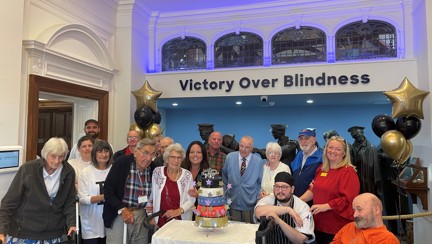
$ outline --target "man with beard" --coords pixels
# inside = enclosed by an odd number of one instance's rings
[[[345,225],[341,230],[337,232],[332,242],[330,243],[380,243],[395,244],[400,242],[393,233],[387,230],[382,219],[382,211],[383,207],[381,202],[373,193],[363,193],[354,198],[352,206],[354,211],[354,222]]]
[[[274,218],[275,225],[267,236],[267,242],[270,243],[280,244],[299,243],[311,243],[315,240],[314,231],[314,221],[308,205],[297,197],[293,195],[294,189],[294,179],[292,175],[287,172],[279,172],[275,177],[275,183],[273,187],[273,195],[271,194],[259,200],[255,208],[255,214],[258,219],[264,216],[267,220],[271,217]]]
[[[100,129],[98,121],[94,119],[90,119],[85,122],[84,131],[86,135],[90,135],[95,140],[97,140],[99,137]],[[80,156],[79,153],[77,146],[77,144],[75,144],[71,150],[69,155],[68,159],[74,159],[79,157]]]
[[[382,193],[381,186],[382,182],[378,154],[378,152],[374,145],[369,142],[364,135],[364,127],[358,126],[353,126],[348,129],[355,142],[350,146],[352,163],[356,166],[357,172],[360,182],[360,193],[369,192],[373,193],[378,196]]]
[[[315,172],[322,162],[323,150],[317,146],[316,141],[316,134],[314,130],[309,128],[307,128],[300,131],[298,137],[299,144],[302,151],[299,152],[292,163],[291,162],[291,167],[295,181],[294,182],[295,189],[293,194],[299,197],[305,193],[315,176]],[[308,204],[311,205],[311,202]]]

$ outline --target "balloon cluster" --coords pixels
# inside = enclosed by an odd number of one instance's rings
[[[162,134],[162,128],[160,127],[161,117],[157,107],[157,99],[161,96],[162,92],[154,90],[150,85],[148,81],[145,81],[144,85],[139,89],[132,92],[136,99],[137,103],[137,108],[134,114],[134,118],[135,122],[130,126],[130,130],[136,130],[141,131],[143,136],[146,138],[153,138],[157,136]]]
[[[421,128],[421,119],[424,119],[422,106],[424,98],[429,94],[429,92],[417,89],[410,82],[406,77],[397,89],[383,93],[392,101],[392,117],[385,115],[376,115],[372,121],[372,130],[377,136],[381,138],[381,146],[384,152],[399,165],[402,165],[410,157],[413,150],[413,146],[410,139],[414,138],[419,132]],[[393,120],[397,118],[396,122]]]

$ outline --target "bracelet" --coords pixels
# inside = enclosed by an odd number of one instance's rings
[[[183,208],[180,207],[181,213],[182,214],[184,214],[184,212]]]

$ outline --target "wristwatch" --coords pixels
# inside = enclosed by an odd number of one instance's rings
[[[121,215],[123,210],[126,208],[124,207],[118,210],[118,214]]]

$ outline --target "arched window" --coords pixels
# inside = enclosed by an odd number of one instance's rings
[[[185,37],[184,39],[180,38],[176,38],[169,41],[164,44],[162,48],[162,71],[175,71],[181,70],[206,69],[206,47],[205,43],[201,40],[193,37]]]
[[[215,42],[215,48],[214,52],[215,56],[215,68],[234,67],[259,66],[263,64],[263,42],[262,38],[255,34],[246,32],[242,32],[238,34],[233,33],[223,36]]]
[[[316,62],[322,62],[326,61],[326,36],[324,32],[319,29],[312,27],[307,27],[303,26],[298,29],[292,28],[285,29],[275,34],[272,39],[272,64],[288,64],[293,63]]]
[[[360,21],[349,24],[341,28],[336,35],[336,60],[348,60],[365,59],[388,58],[397,57],[396,38],[396,31],[394,27],[386,22],[374,20],[370,20],[365,23]]]

